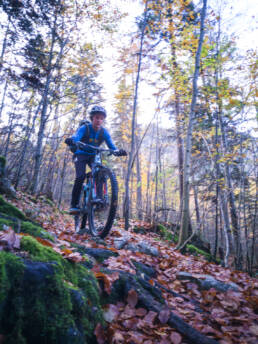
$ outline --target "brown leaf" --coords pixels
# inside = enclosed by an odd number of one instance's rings
[[[113,304],[110,304],[104,309],[103,314],[105,320],[110,323],[114,320],[116,320],[120,312],[118,307],[117,306]]]
[[[20,247],[20,237],[16,234],[12,228],[9,228],[8,231],[6,231],[0,234],[0,246],[1,246],[5,249],[11,250],[14,249],[19,249]]]
[[[182,337],[179,333],[175,332],[172,332],[170,336],[171,343],[174,344],[180,344],[182,341]]]
[[[169,318],[170,314],[170,313],[169,309],[163,309],[165,310],[161,310],[161,312],[160,312],[158,317],[162,325],[163,324],[167,323],[167,322]]]
[[[143,320],[145,322],[151,327],[153,326],[154,321],[157,316],[157,313],[153,311],[149,311],[146,315]]]
[[[72,253],[73,253],[73,251],[67,248],[63,249],[61,251],[64,255],[68,255]]]
[[[38,237],[34,238],[43,245],[46,246],[51,247],[55,246],[54,243],[51,242],[51,241]]]
[[[130,341],[128,342],[136,344],[142,344],[146,342],[144,341],[148,338],[146,336],[141,333],[137,331],[131,331],[127,334],[130,334]],[[123,344],[126,343],[125,341]],[[152,342],[150,343],[152,344]]]
[[[111,342],[113,344],[123,344],[125,341],[124,337],[122,333],[123,332],[121,332],[117,330],[114,334],[114,335]]]
[[[131,318],[135,316],[135,309],[133,309],[128,305],[127,305],[124,310],[120,315],[120,318],[123,319],[127,319]]]
[[[138,301],[138,295],[136,291],[132,289],[130,290],[129,290],[127,298],[127,303],[133,308],[135,307]]]
[[[137,308],[135,314],[137,315],[135,316],[141,317],[146,315],[147,314],[147,310],[143,308]]]
[[[160,342],[160,344],[171,344],[171,341],[165,338],[163,338]]]
[[[122,323],[125,328],[131,330],[131,329],[135,330],[137,327],[138,319],[136,318],[130,318],[132,319],[127,319],[122,322],[124,323]]]
[[[251,333],[255,335],[256,336],[258,336],[258,325],[252,325],[250,328]]]
[[[155,284],[154,280],[150,279],[149,282],[153,287]]]
[[[85,260],[86,259],[82,257],[78,252],[73,252],[75,253],[70,254],[67,256],[64,257],[69,260],[77,263]]]
[[[98,344],[105,344],[106,342],[106,336],[105,331],[100,323],[98,323],[94,331],[94,333],[97,339]]]
[[[101,272],[94,272],[96,278],[99,280],[103,281],[104,285],[104,289],[109,295],[111,292],[111,285],[110,281],[108,277],[109,276]]]

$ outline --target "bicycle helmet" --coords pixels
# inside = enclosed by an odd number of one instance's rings
[[[100,113],[104,115],[104,118],[106,118],[107,114],[106,115],[106,111],[103,107],[99,106],[93,106],[90,112],[90,117],[92,121],[92,119],[93,115],[97,113]]]

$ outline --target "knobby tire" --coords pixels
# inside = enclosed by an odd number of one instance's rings
[[[101,238],[105,238],[108,234],[113,224],[116,213],[118,197],[118,185],[116,177],[114,173],[109,168],[103,167],[98,173],[99,177],[105,180],[105,184],[109,186],[108,190],[106,191],[109,195],[108,205],[103,212],[105,211],[108,213],[103,215],[107,217],[104,221],[104,225],[98,227],[97,222],[98,214],[102,212],[96,210],[96,205],[92,204],[88,215],[89,217],[89,227],[90,231],[93,236],[97,236]]]

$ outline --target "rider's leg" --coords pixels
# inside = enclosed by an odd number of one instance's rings
[[[75,212],[80,210],[79,207],[80,196],[82,188],[83,183],[85,178],[85,174],[86,166],[88,158],[87,156],[75,156],[74,160],[76,175],[72,192],[71,207],[70,212]]]

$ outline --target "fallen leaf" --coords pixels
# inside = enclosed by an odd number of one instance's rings
[[[104,290],[109,294],[111,293],[111,284],[109,279],[107,275],[101,272],[94,272],[96,278],[99,280],[103,281],[104,286]]]
[[[153,311],[149,311],[146,315],[143,320],[145,322],[151,327],[153,326],[154,321],[157,316],[157,313]]]
[[[257,336],[258,336],[258,325],[253,325],[249,328],[251,332],[251,333]]]
[[[68,255],[72,253],[73,253],[73,251],[67,248],[63,249],[62,248],[61,252],[66,255]]]
[[[125,342],[124,337],[121,332],[117,331],[116,331],[112,339],[111,343],[114,344],[123,344]]]
[[[149,282],[153,287],[155,284],[154,280],[150,279]]]
[[[78,252],[73,252],[75,253],[70,254],[67,256],[64,257],[69,260],[77,263],[85,260],[86,259],[82,257]]]
[[[182,341],[182,337],[179,333],[175,332],[172,332],[170,336],[171,343],[174,344],[180,344]]]
[[[127,298],[127,303],[133,308],[135,307],[138,301],[138,295],[136,291],[132,289],[130,290],[129,290]]]
[[[120,318],[124,320],[124,319],[128,319],[134,317],[135,315],[135,309],[131,308],[130,305],[127,305],[124,310],[120,315]]]
[[[161,312],[159,314],[158,319],[160,320],[161,324],[163,324],[167,323],[168,319],[169,319],[170,313],[169,309],[163,309],[165,310],[161,310]]]
[[[132,329],[136,329],[138,321],[138,319],[136,318],[130,318],[132,319],[127,319],[122,322],[124,323],[122,323],[125,328],[130,330]]]
[[[94,331],[94,333],[97,339],[98,344],[105,344],[106,342],[106,336],[105,331],[101,324],[99,323],[98,323]]]
[[[171,344],[171,341],[165,338],[163,338],[160,342],[160,344]]]
[[[120,312],[118,307],[117,306],[113,304],[110,304],[104,309],[103,314],[105,320],[110,323],[115,320],[116,320]]]
[[[141,317],[141,316],[145,316],[147,314],[147,310],[143,308],[137,308],[135,313],[137,317],[138,316]]]
[[[20,247],[20,239],[19,235],[16,234],[12,228],[9,228],[8,231],[6,231],[0,234],[0,246],[2,246],[4,250],[5,249],[11,250],[14,249],[19,249]]]

